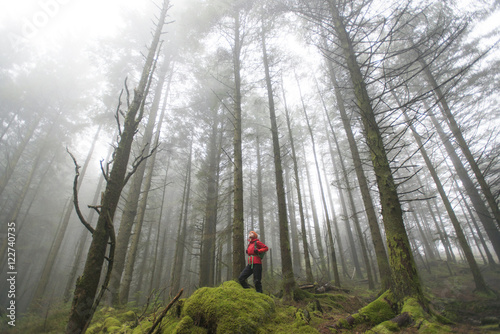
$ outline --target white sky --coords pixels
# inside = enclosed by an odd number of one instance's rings
[[[147,7],[151,5],[152,0],[23,0],[0,0],[0,32],[2,36],[2,44],[9,43],[11,47],[18,50],[27,46],[39,48],[55,42],[62,36],[72,35],[82,40],[95,38],[118,33],[123,25],[121,16],[123,11],[131,10],[136,11],[145,11]],[[480,25],[477,31],[481,33],[500,26],[500,11],[497,11],[494,15]],[[469,0],[462,0],[462,4],[468,3]]]

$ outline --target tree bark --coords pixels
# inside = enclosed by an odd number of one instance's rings
[[[244,230],[244,209],[243,186],[242,141],[242,114],[241,79],[241,53],[240,24],[240,12],[235,8],[234,17],[234,37],[233,56],[234,78],[235,87],[233,100],[234,102],[234,118],[233,122],[234,128],[233,145],[234,155],[233,159],[234,177],[233,208],[234,212],[233,216],[232,235],[232,278],[236,280],[245,266],[245,253]]]
[[[205,202],[205,214],[200,260],[199,287],[209,286],[214,286],[215,270],[216,242],[216,230],[218,210],[218,186],[219,180],[218,176],[220,157],[217,141],[219,129],[219,123],[218,106],[212,106],[212,127],[207,150],[207,166],[208,168],[206,177],[207,187]]]
[[[283,283],[283,288],[284,292],[283,297],[284,301],[293,299],[293,291],[296,286],[294,275],[290,244],[290,240],[288,226],[286,199],[281,158],[280,143],[274,103],[274,98],[266,47],[264,24],[262,30],[262,44],[263,60],[265,72],[268,99],[270,116],[273,147],[273,153],[275,172],[275,177],[278,206],[279,234]]]

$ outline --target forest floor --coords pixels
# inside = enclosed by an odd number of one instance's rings
[[[317,292],[297,294],[295,301],[285,303],[276,295],[256,294],[253,289],[242,289],[238,283],[229,281],[216,288],[201,288],[189,297],[178,301],[161,322],[159,333],[165,334],[176,333],[275,333],[292,334],[319,333],[323,334],[340,333],[365,333],[373,326],[365,324],[349,329],[334,329],[337,323],[373,301],[376,297],[377,292],[368,290],[366,281],[343,280],[342,289],[335,289],[322,293]],[[442,327],[447,331],[423,329],[418,330],[414,327],[400,329],[398,333],[500,333],[500,270],[482,266],[482,272],[489,287],[497,291],[497,296],[484,296],[475,293],[470,271],[464,266],[449,266],[444,262],[436,262],[429,270],[420,270],[425,293],[430,302],[432,309],[452,322]],[[87,334],[107,333],[138,334],[147,333],[165,306],[163,303],[151,304],[149,308],[135,306],[130,304],[123,308],[115,309],[104,306],[97,311]],[[53,334],[64,333],[70,305],[66,304],[51,309],[42,315],[27,314],[22,317],[14,327],[8,327],[4,318],[0,326],[0,333],[15,334]],[[278,289],[279,282],[265,279],[265,287],[269,292]],[[237,330],[230,326],[239,326]]]
[[[450,266],[441,260],[425,270],[420,271],[422,281],[426,295],[430,302],[432,308],[453,323],[448,325],[452,333],[500,333],[500,268],[494,269],[486,266],[482,267],[482,273],[489,287],[496,292],[497,297],[487,296],[475,293],[475,288],[470,271],[466,266]],[[323,317],[325,321],[316,327],[321,334],[342,333],[362,333],[368,330],[370,326],[362,325],[352,329],[332,330],[334,325],[370,302],[377,298],[357,282],[351,283],[347,287],[351,284],[352,289],[350,302],[340,304],[345,312],[339,313],[325,313]],[[406,328],[398,333],[418,333],[416,328]]]

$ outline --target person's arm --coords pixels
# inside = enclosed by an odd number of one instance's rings
[[[261,242],[259,241],[257,241],[258,251],[259,253],[263,253],[268,251],[269,250],[267,246]]]

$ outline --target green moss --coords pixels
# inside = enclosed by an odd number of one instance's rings
[[[415,298],[408,298],[404,301],[401,313],[407,312],[414,320],[423,319],[427,318],[428,314],[424,311],[422,307],[419,303]]]
[[[390,304],[391,303],[392,295],[390,291],[387,291],[374,301],[364,307],[360,309],[358,313],[353,315],[356,324],[363,323],[375,324],[379,324],[396,316]]]
[[[275,304],[272,298],[260,293],[256,293],[253,289],[243,289],[240,284],[234,281],[229,281],[216,288],[202,288],[197,290],[190,298],[185,301],[182,313],[183,317],[188,316],[192,318],[196,326],[205,328],[214,333],[254,333],[259,325],[269,319],[275,310]]]
[[[447,326],[434,322],[431,322],[427,320],[423,320],[419,325],[419,333],[428,334],[432,334],[447,333],[451,332],[451,329]]]
[[[125,322],[126,321],[136,321],[137,317],[135,313],[135,312],[131,310],[121,314],[119,317],[119,319]]]
[[[374,327],[370,330],[366,331],[366,334],[387,334],[391,333],[398,332],[401,330],[399,326],[397,324],[390,320],[381,323]]]
[[[103,324],[103,330],[107,329],[111,327],[121,327],[121,323],[118,319],[111,317],[110,317],[106,319],[105,320]]]
[[[306,291],[299,288],[296,288],[293,293],[293,297],[294,301],[302,301],[306,299],[310,299],[314,298],[314,295]]]
[[[277,333],[284,334],[318,334],[319,332],[314,328],[307,324],[305,320],[301,316],[301,312],[297,310],[297,308],[290,306],[282,306],[277,308],[275,313],[273,317],[267,323],[263,324],[257,329],[256,333],[259,334]]]
[[[192,318],[188,316],[184,316],[172,332],[168,332],[164,331],[164,333],[181,334],[205,334],[208,332],[207,329],[195,326],[194,322]]]
[[[132,334],[140,334],[147,333],[149,329],[153,326],[153,323],[149,321],[141,321],[137,327],[136,326],[132,332]]]
[[[120,332],[121,326],[110,326],[112,327],[108,327],[105,331],[105,333],[117,333],[119,330]]]

